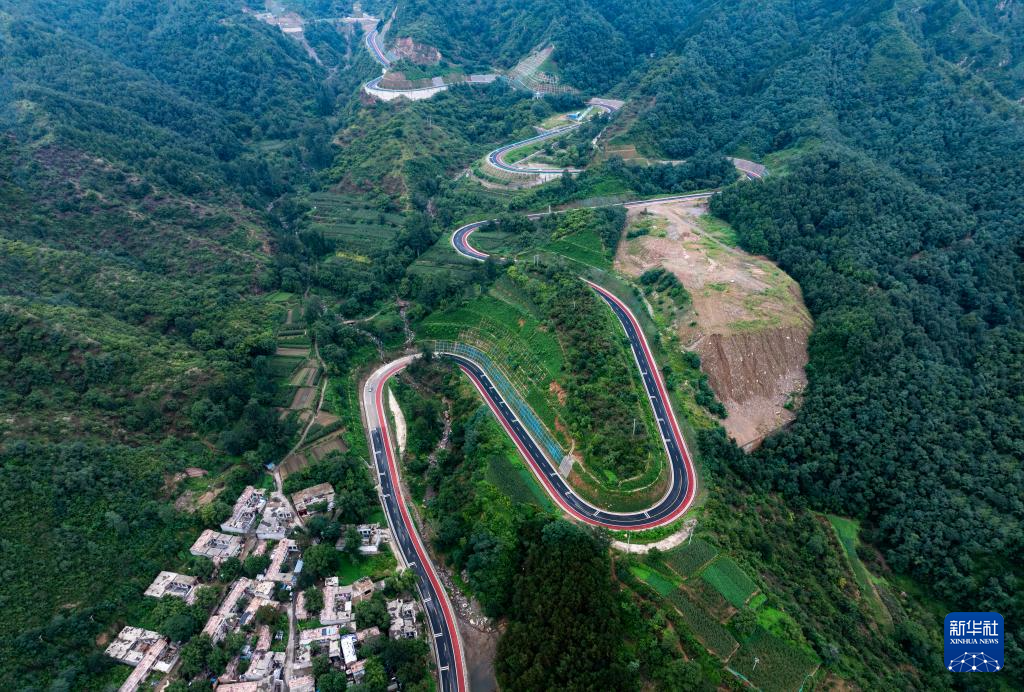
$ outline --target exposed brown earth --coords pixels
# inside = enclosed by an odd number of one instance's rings
[[[311,405],[317,392],[315,388],[311,387],[301,387],[296,390],[293,401],[289,408],[296,410],[305,408]]]
[[[422,65],[433,65],[440,62],[442,55],[435,47],[415,42],[411,37],[403,37],[395,40],[391,52],[400,59],[406,59],[415,64]]]
[[[748,450],[757,447],[765,436],[792,421],[796,414],[786,407],[806,386],[807,340],[812,324],[797,283],[767,259],[748,254],[728,244],[728,231],[707,222],[705,203],[696,200],[649,207],[647,212],[655,216],[654,233],[621,243],[616,260],[616,268],[633,277],[653,267],[665,267],[678,278],[693,298],[692,310],[677,316],[673,326],[685,346],[698,352],[710,385],[729,413],[722,425],[740,446]],[[645,210],[630,209],[629,219],[634,222]]]
[[[309,452],[313,454],[317,461],[321,460],[333,451],[343,452],[347,451],[347,447],[339,435],[310,447]]]

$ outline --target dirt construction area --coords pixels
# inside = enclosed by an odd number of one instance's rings
[[[799,393],[806,387],[807,341],[812,322],[795,281],[767,259],[750,255],[737,248],[731,228],[706,214],[706,202],[683,201],[629,211],[626,236],[641,226],[651,230],[648,234],[621,242],[616,259],[616,269],[634,278],[650,268],[664,267],[677,277],[692,297],[692,308],[675,316],[673,327],[686,347],[698,352],[712,388],[729,413],[722,425],[740,446],[748,450],[758,446],[765,436],[793,420]]]

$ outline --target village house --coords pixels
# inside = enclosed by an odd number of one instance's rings
[[[165,673],[169,672],[177,662],[179,654],[178,648],[171,644],[167,638],[157,632],[129,626],[122,629],[117,638],[106,648],[105,653],[116,660],[135,668],[119,689],[119,692],[134,692],[149,676],[154,671]]]
[[[356,634],[357,636],[357,643],[360,644],[368,643],[380,638],[381,633],[378,627],[374,626],[367,628],[358,630]]]
[[[357,638],[355,634],[350,633],[342,636],[340,640],[340,645],[343,662],[346,667],[356,662],[357,658],[356,651]]]
[[[257,489],[252,486],[247,486],[235,503],[233,509],[231,517],[221,525],[221,530],[228,533],[245,535],[256,525],[261,511],[267,503],[265,490]]]
[[[347,667],[347,673],[352,683],[357,684],[361,683],[365,675],[365,668],[366,662],[364,658],[363,660],[358,660]]]
[[[285,497],[275,491],[271,496],[265,507],[261,520],[256,530],[257,537],[261,540],[283,540],[296,525],[295,517]]]
[[[263,579],[286,584],[294,585],[301,561],[298,560],[299,550],[295,541],[290,539],[284,539],[276,544],[271,553],[271,560]]]
[[[361,538],[361,543],[359,549],[359,553],[369,555],[379,553],[381,545],[389,542],[390,538],[390,533],[388,529],[380,527],[378,523],[360,524],[355,527]],[[346,549],[346,534],[351,525],[343,527],[342,535],[336,543],[336,547],[340,550]]]
[[[334,507],[334,489],[330,483],[322,483],[297,492],[292,495],[292,500],[296,513],[301,517],[305,517],[317,511],[331,511]]]
[[[162,598],[167,595],[183,599],[186,603],[191,605],[195,601],[198,585],[198,578],[169,571],[161,571],[149,587],[145,590],[144,595],[156,598]]]
[[[339,586],[337,577],[326,579],[322,592],[324,604],[319,616],[319,621],[325,625],[336,625],[355,631],[355,626],[353,610],[352,587],[349,585]]]
[[[252,580],[245,577],[241,577],[233,583],[227,595],[218,608],[211,614],[201,633],[208,635],[214,643],[223,640],[227,634],[235,628],[238,620],[236,609],[238,603],[252,584]]]
[[[387,603],[388,612],[391,617],[391,623],[388,634],[391,639],[416,638],[419,634],[416,617],[420,610],[419,604],[414,600],[406,600],[396,599]]]
[[[299,633],[299,640],[295,652],[294,669],[300,673],[312,668],[312,659],[318,655],[326,655],[331,661],[340,661],[342,656],[341,647],[341,632],[338,626],[324,626],[316,628],[303,630]]]
[[[209,635],[214,642],[222,641],[228,633],[236,630],[251,622],[259,608],[266,605],[272,605],[276,607],[277,603],[273,598],[274,583],[270,582],[258,582],[245,577],[241,577],[232,584],[228,594],[217,609],[208,619],[203,629],[203,633]]]
[[[310,675],[304,675],[299,677],[294,677],[288,682],[289,692],[315,692],[315,683],[314,678]]]
[[[366,576],[355,581],[351,586],[353,603],[358,603],[364,600],[369,600],[373,595],[376,585]]]
[[[242,539],[237,536],[220,533],[206,528],[190,549],[191,555],[209,557],[217,566],[228,558],[237,556],[240,552],[242,547]]]
[[[269,678],[273,679],[280,676],[280,672],[284,666],[287,655],[283,652],[273,652],[266,650],[257,650],[251,656],[248,669],[240,677],[241,681],[254,682],[261,681]]]

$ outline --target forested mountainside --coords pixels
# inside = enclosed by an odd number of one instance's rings
[[[0,431],[4,442],[0,489],[3,505],[0,682],[5,689],[84,688],[82,675],[109,667],[93,651],[97,625],[119,618],[169,556],[187,547],[199,518],[175,511],[164,493],[167,478],[189,465],[219,470],[235,464],[235,484],[254,478],[264,458],[280,455],[293,430],[271,407],[276,388],[262,363],[274,349],[272,306],[256,298],[281,280],[271,252],[276,221],[261,210],[330,159],[332,85],[281,32],[243,17],[233,3],[11,3],[0,4],[0,123],[0,332]]]
[[[994,685],[1022,685],[1024,486],[1024,73],[1024,8],[1018,0],[824,0],[522,1],[408,0],[362,3],[363,10],[394,19],[386,41],[412,36],[467,72],[507,69],[538,47],[554,46],[545,68],[580,93],[537,99],[504,83],[451,89],[426,102],[373,102],[359,88],[380,70],[362,48],[360,27],[347,33],[317,25],[332,57],[319,63],[295,40],[251,15],[262,2],[0,0],[0,556],[0,687],[7,689],[115,689],[120,681],[100,646],[126,621],[167,623],[140,594],[158,570],[173,568],[210,577],[187,549],[200,529],[217,525],[225,502],[181,512],[183,469],[198,466],[228,503],[298,439],[296,416],[280,415],[285,388],[273,357],[286,314],[307,326],[333,379],[328,400],[353,440],[363,438],[352,388],[372,362],[405,348],[407,325],[429,332],[432,318],[490,309],[515,288],[501,265],[454,260],[445,233],[459,223],[498,215],[523,247],[540,246],[531,280],[571,275],[552,258],[552,225],[526,223],[518,214],[574,201],[615,199],[728,185],[735,174],[723,155],[764,161],[771,172],[762,182],[732,185],[710,203],[747,251],[770,257],[799,282],[813,319],[807,387],[795,423],[745,456],[715,427],[711,394],[694,404],[705,500],[696,551],[727,551],[769,608],[704,625],[730,647],[757,630],[792,642],[814,688],[979,688],[990,681],[954,680],[939,668],[941,616],[952,610],[999,611],[1008,622],[1007,668]],[[570,686],[704,690],[734,680],[702,632],[649,587],[652,573],[680,577],[655,555],[641,563],[607,550],[606,539],[555,521],[504,439],[463,383],[434,372],[419,389],[457,402],[452,419],[407,390],[416,499],[441,491],[423,512],[436,534],[432,544],[510,634],[498,645],[498,677],[508,689]],[[523,192],[495,191],[472,181],[474,161],[595,95],[626,100],[607,133],[648,161],[687,162],[646,166],[594,154],[586,139],[575,151],[585,172]],[[537,341],[558,350],[587,291],[567,289],[540,307],[557,318],[536,326]],[[295,0],[283,6],[307,17],[342,17],[354,7],[339,0]],[[824,512],[860,520],[862,546],[839,546]],[[191,668],[195,690],[227,663],[218,648]],[[613,379],[572,359],[571,381],[585,392],[591,378]],[[599,264],[618,241],[590,225]],[[553,664],[576,644],[581,630],[590,646],[563,669]],[[423,684],[423,671],[399,659],[389,671]],[[445,422],[453,425],[450,451],[430,460]],[[570,613],[559,593],[588,585]],[[680,380],[700,376],[691,362],[671,365]],[[864,574],[852,586],[842,547]],[[579,559],[580,581],[558,561]],[[579,410],[599,418],[598,397]],[[193,636],[198,610],[179,631]],[[352,452],[343,467],[359,470],[360,457]],[[624,398],[613,420],[630,416]]]
[[[1021,508],[1022,352],[1024,258],[1021,108],[968,67],[957,67],[914,35],[897,14],[859,4],[839,23],[836,14],[800,17],[787,3],[753,3],[706,21],[703,27],[641,87],[656,103],[637,120],[638,137],[670,156],[686,156],[705,147],[763,154],[783,148],[794,153],[782,163],[789,174],[723,194],[711,208],[734,225],[745,248],[777,258],[801,285],[817,326],[810,340],[809,388],[796,424],[743,463],[743,472],[823,508],[867,518],[891,565],[917,577],[948,603],[972,602],[1002,612],[1019,613]]]

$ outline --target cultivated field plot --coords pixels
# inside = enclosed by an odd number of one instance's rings
[[[758,628],[729,661],[731,667],[745,677],[758,688],[765,690],[796,690],[800,688],[807,676],[813,674],[819,664],[815,656],[804,648],[795,646],[776,636],[762,629]]]
[[[684,621],[700,642],[708,649],[723,659],[727,658],[737,648],[738,643],[729,631],[712,616],[702,604],[694,601],[690,595],[678,589],[667,595],[668,600],[676,607]]]
[[[457,254],[446,239],[442,238],[415,260],[409,268],[410,272],[423,275],[450,273],[454,278],[469,279],[475,276],[481,267],[481,263],[469,259]]]
[[[663,560],[669,567],[684,577],[689,577],[699,572],[704,566],[718,555],[718,550],[705,540],[698,538],[692,538],[686,543],[663,554]]]
[[[300,387],[295,389],[294,397],[289,408],[295,410],[309,407],[314,403],[317,392],[316,388],[312,387]]]
[[[339,436],[335,436],[316,444],[309,448],[309,452],[314,456],[318,462],[334,451],[343,452],[347,451],[347,446]]]
[[[647,566],[639,565],[633,565],[630,569],[634,576],[646,583],[662,596],[667,596],[673,592],[678,588],[678,584],[670,578]]]
[[[277,355],[267,358],[269,371],[275,378],[282,379],[291,377],[298,367],[305,362],[305,358],[301,356]]]
[[[552,241],[540,249],[560,255],[574,261],[603,270],[609,269],[612,263],[605,250],[600,237],[597,232],[591,229],[587,229]]]
[[[326,238],[336,241],[340,250],[357,258],[382,247],[393,239],[402,221],[402,214],[380,211],[372,200],[360,195],[328,192],[310,194],[309,199],[312,206],[310,228],[323,233]]]
[[[732,604],[738,608],[743,606],[758,587],[729,556],[720,556],[701,571],[701,578],[716,589]]]

